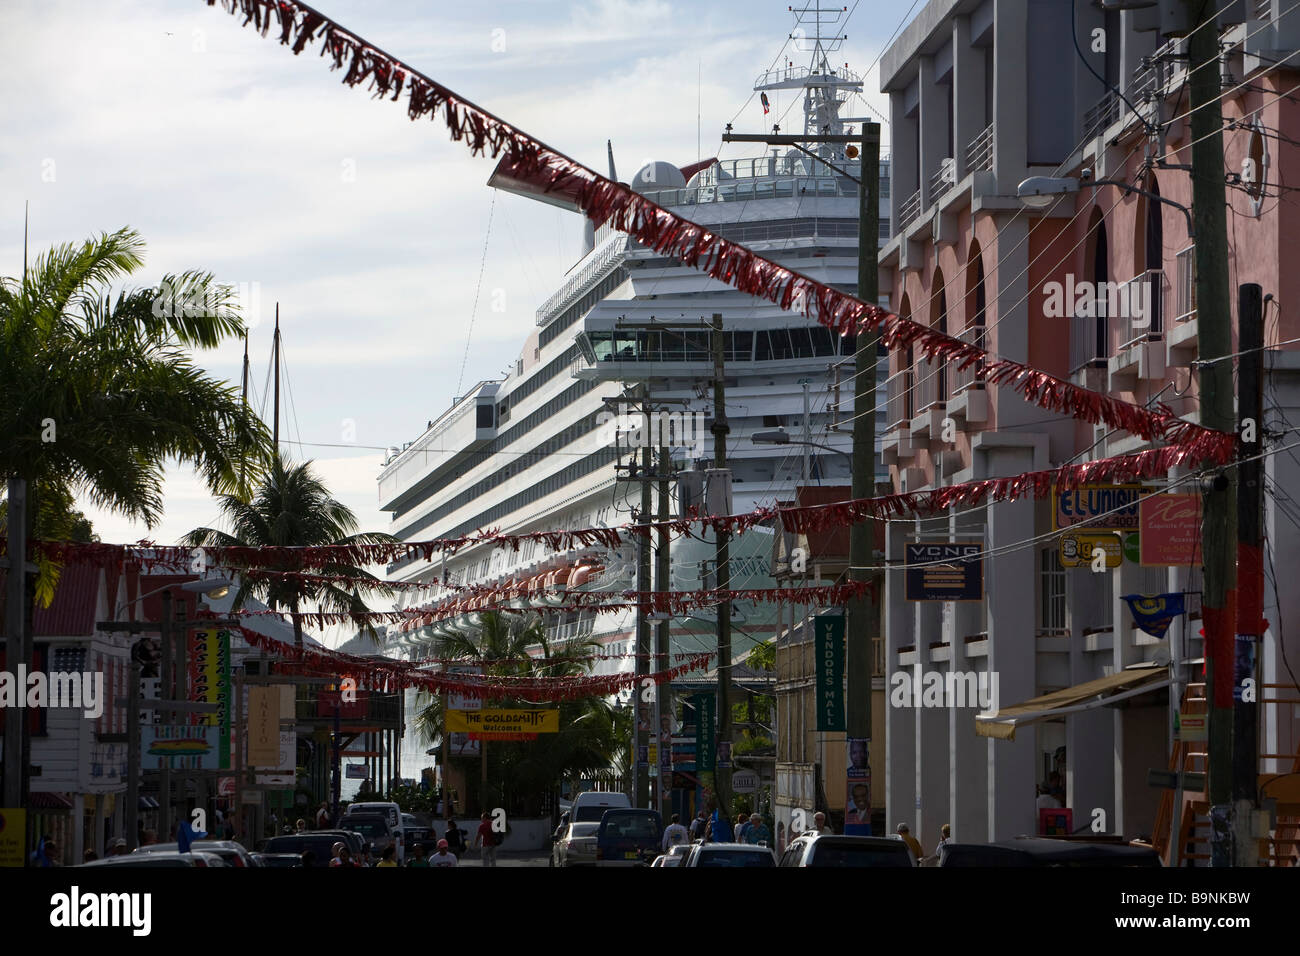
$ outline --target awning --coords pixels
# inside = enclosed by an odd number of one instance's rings
[[[1122,700],[1169,686],[1171,682],[1166,665],[1125,670],[1115,674],[1060,690],[1000,710],[994,715],[976,715],[975,731],[978,736],[1014,741],[1016,727],[1081,711],[1110,705]]]
[[[40,791],[31,791],[29,795],[28,808],[35,810],[69,810],[73,808],[73,802],[61,793]]]
[[[142,810],[151,810],[160,808],[159,802],[154,798],[149,796],[141,795],[138,801],[138,808]]]

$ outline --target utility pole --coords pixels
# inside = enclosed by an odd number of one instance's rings
[[[1227,433],[1234,430],[1233,369],[1227,358],[1231,352],[1231,313],[1226,226],[1226,193],[1223,156],[1219,34],[1212,24],[1194,31],[1189,38],[1193,208],[1195,220],[1198,340],[1200,380],[1200,425]],[[1236,474],[1228,467],[1204,491],[1202,544],[1203,560],[1202,608],[1205,634],[1206,687],[1209,718],[1208,795],[1211,808],[1211,866],[1231,866],[1229,818],[1232,789],[1233,691],[1236,568],[1234,558],[1236,538]],[[1210,0],[1184,0],[1189,29],[1201,25],[1216,7]]]
[[[727,466],[726,445],[729,430],[725,400],[725,360],[722,315],[715,312],[712,317],[712,331],[711,340],[714,368],[713,396],[714,400],[714,418],[712,428],[715,446],[713,467],[715,472],[724,472]],[[732,657],[731,640],[730,601],[724,600],[717,605],[718,743],[731,742],[731,679],[730,668]],[[716,531],[716,586],[722,592],[729,590],[729,529],[720,526]],[[720,810],[730,818],[731,800],[731,759],[725,768],[717,760],[715,772],[715,790]],[[718,479],[730,482],[730,475],[723,474]]]
[[[1257,457],[1262,446],[1263,404],[1262,356],[1264,344],[1261,285],[1251,283],[1238,286],[1238,349],[1240,353],[1238,376],[1238,418],[1245,459],[1238,467],[1238,598],[1234,664],[1232,825],[1234,866],[1257,867],[1259,844],[1252,832],[1258,789],[1258,740],[1260,687],[1257,660],[1257,645],[1262,638],[1263,600],[1262,526],[1263,512],[1263,460]],[[1244,686],[1247,680],[1253,682],[1251,691]]]
[[[648,739],[653,739],[653,727],[648,738],[641,718],[648,708],[643,697],[646,689],[643,683],[649,672],[650,626],[648,618],[649,598],[645,593],[651,590],[651,543],[649,535],[641,535],[638,542],[638,566],[637,587],[643,594],[638,607],[635,670],[637,676],[635,700],[635,732],[634,791],[635,807],[649,807],[649,781],[655,774],[655,767],[651,765],[647,754],[646,773],[640,774],[640,756],[643,748],[648,748]],[[641,497],[638,519],[642,522],[650,522],[652,513],[652,489],[650,479],[652,472],[652,451],[647,441],[642,448],[640,456],[641,466]],[[649,418],[649,412],[643,403],[641,414]],[[648,432],[648,427],[642,430],[643,435]]]
[[[160,595],[162,611],[160,618],[161,668],[161,701],[172,701],[176,699],[176,682],[173,667],[174,659],[172,643],[172,597],[170,589],[165,589]],[[171,812],[171,759],[161,761],[160,774],[160,804],[159,841],[163,842],[169,839],[172,832],[170,828]],[[171,725],[176,717],[175,712],[165,708],[162,713],[162,724]]]
[[[655,590],[661,595],[670,590],[670,537],[666,523],[669,519],[670,476],[672,472],[672,461],[667,430],[661,417],[658,495],[658,544],[656,555]],[[671,732],[665,740],[661,730],[664,716],[668,717],[671,731],[673,713],[671,684],[657,683],[656,688],[656,719],[652,729],[659,741],[659,784],[653,805],[659,809],[661,820],[667,820],[671,809],[665,796],[671,783],[671,768],[668,772],[668,781],[664,780],[664,766],[671,767]],[[666,612],[661,614],[656,626],[655,655],[655,672],[662,673],[667,670],[671,618]]]

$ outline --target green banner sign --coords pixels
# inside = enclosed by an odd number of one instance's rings
[[[716,699],[712,692],[692,695],[695,707],[696,721],[696,772],[711,772],[715,770],[715,756],[716,740],[715,733]]]
[[[815,617],[816,687],[817,731],[842,731],[846,729],[845,720],[844,682],[845,666],[845,619],[843,615],[826,614]]]

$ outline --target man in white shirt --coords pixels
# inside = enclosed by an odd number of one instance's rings
[[[437,852],[431,855],[428,861],[430,867],[454,867],[458,865],[458,861],[456,856],[448,851],[449,845],[447,839],[440,839],[437,843]]]
[[[683,845],[689,841],[689,835],[686,828],[679,823],[679,814],[673,813],[670,819],[670,825],[665,828],[662,843],[662,849],[665,854],[670,846]]]

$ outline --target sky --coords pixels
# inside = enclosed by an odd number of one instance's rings
[[[29,254],[130,225],[147,241],[146,263],[127,283],[148,286],[164,274],[198,268],[245,290],[253,401],[271,422],[268,371],[277,302],[283,341],[281,440],[294,460],[308,460],[367,530],[388,530],[388,516],[379,510],[376,480],[386,449],[412,440],[477,381],[499,378],[535,327],[535,313],[580,257],[580,217],[486,187],[493,163],[450,141],[443,122],[409,121],[404,106],[343,85],[314,44],[299,56],[205,0],[5,0],[0,5],[0,87],[6,90],[0,146],[0,275],[21,274],[24,203],[30,203]],[[721,144],[723,126],[759,133],[790,108],[782,127],[795,130],[800,111],[791,93],[772,95],[773,115],[765,118],[751,84],[775,62],[809,58],[787,4],[763,0],[584,0],[493,0],[457,5],[403,0],[318,0],[316,7],[347,29],[569,156],[605,174],[607,138],[624,182],[651,158],[684,166],[701,158],[759,155],[763,147]],[[83,504],[103,541],[172,543],[193,527],[219,525],[217,505],[191,469],[168,468],[164,517],[153,528]],[[910,0],[849,0],[843,50],[832,59],[860,72],[872,65],[913,4]],[[234,340],[195,359],[214,376],[239,384],[243,346]],[[864,83],[868,103],[888,114],[874,67]]]

